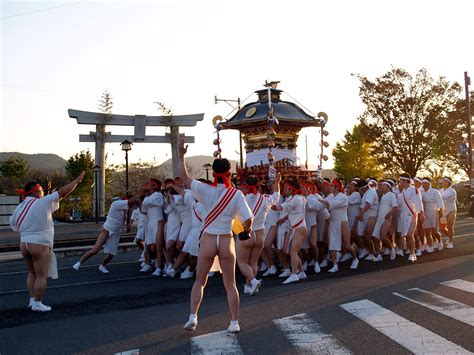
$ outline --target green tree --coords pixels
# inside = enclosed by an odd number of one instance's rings
[[[347,181],[350,181],[353,177],[358,176],[363,178],[368,177],[379,177],[382,173],[382,169],[378,162],[378,156],[373,151],[373,144],[369,142],[363,133],[360,124],[353,127],[352,132],[346,131],[342,144],[338,142],[332,152],[334,159],[334,170],[338,176],[343,178]]]
[[[82,151],[70,157],[67,162],[65,168],[68,181],[75,179],[82,171],[85,171],[85,175],[82,182],[70,196],[69,200],[64,203],[62,209],[69,209],[73,204],[75,208],[79,208],[84,216],[88,218],[92,216],[92,201],[94,177],[92,169],[94,165],[94,161],[91,153],[88,151]],[[77,202],[78,198],[81,199]]]
[[[28,163],[24,159],[20,157],[15,157],[13,156],[1,162],[0,163],[0,170],[3,176],[7,178],[11,178],[24,179],[27,175],[30,168]]]
[[[363,133],[373,144],[372,149],[380,155],[380,161],[384,166],[401,171],[405,171],[415,176],[420,169],[427,169],[432,164],[439,163],[451,149],[460,142],[454,142],[450,132],[460,123],[450,121],[450,116],[455,110],[460,98],[461,86],[457,83],[451,83],[443,77],[433,79],[426,69],[420,69],[414,77],[402,69],[394,68],[388,72],[372,81],[365,76],[357,75],[360,82],[360,96],[366,107],[360,118]]]
[[[113,99],[109,90],[107,88],[102,94],[98,104],[98,109],[100,113],[106,114],[110,115],[112,113],[113,105]]]

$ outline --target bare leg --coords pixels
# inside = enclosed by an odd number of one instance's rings
[[[250,239],[243,241],[239,240],[237,243],[237,261],[239,268],[246,279],[248,284],[254,277],[252,268],[249,264],[249,260],[252,248],[255,243],[252,237]]]
[[[222,270],[222,276],[227,294],[227,299],[231,315],[231,320],[238,321],[240,299],[238,291],[236,287],[235,276],[235,266],[236,262],[235,251],[235,244],[234,239],[229,236],[221,236],[220,240],[218,253],[220,266]]]
[[[42,300],[46,291],[47,283],[47,277],[51,256],[51,251],[49,247],[44,245],[35,244],[29,243],[28,248],[29,252],[32,257],[33,264],[34,268],[34,272],[36,276],[35,282],[33,286],[33,297],[38,301]]]
[[[99,252],[109,236],[109,232],[107,230],[103,229],[102,229],[97,240],[96,241],[95,245],[89,250],[84,253],[80,259],[80,263],[82,264],[95,255]]]
[[[262,254],[262,258],[267,266],[270,267],[275,264],[273,256],[273,246],[275,242],[276,237],[278,228],[275,226],[271,226],[271,227],[264,242],[264,248]]]
[[[307,235],[307,231],[306,227],[295,229],[293,238],[291,242],[290,257],[291,255],[291,270],[292,274],[296,274],[300,271],[303,271],[302,264],[299,254],[301,247]]]
[[[27,250],[26,247],[25,243],[21,243],[20,246],[21,253],[24,259],[27,266],[28,274],[26,282],[27,289],[29,293],[30,297],[33,297],[33,291],[36,278],[33,261],[31,256]]]
[[[102,264],[104,267],[113,259],[114,255],[107,253],[104,258],[102,262]]]
[[[217,254],[217,247],[216,236],[212,236],[205,234],[201,237],[200,244],[199,255],[197,261],[197,269],[196,278],[192,288],[191,295],[191,314],[197,314],[202,301],[204,289],[207,283],[208,275],[210,269],[211,269],[214,259]]]
[[[454,212],[450,212],[446,218],[447,220],[447,228],[448,234],[447,232],[448,240],[449,242],[453,242],[454,234],[454,225],[456,217],[456,213]]]
[[[258,270],[258,262],[261,254],[262,254],[264,239],[264,231],[262,228],[261,230],[255,231],[256,240],[254,246],[252,247],[249,259],[249,264],[252,269],[253,273],[253,276],[256,277]]]
[[[342,222],[341,226],[342,240],[342,244],[345,250],[351,254],[354,260],[355,258],[356,260],[357,256],[354,248],[351,244],[350,239],[350,231],[349,227],[348,222]]]

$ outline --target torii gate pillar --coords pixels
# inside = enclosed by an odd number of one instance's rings
[[[97,183],[99,194],[99,213],[100,217],[104,217],[105,213],[105,142],[115,142],[120,143],[126,140],[135,143],[167,143],[171,144],[173,177],[178,176],[178,158],[179,140],[181,136],[186,143],[194,143],[194,137],[188,136],[180,135],[179,130],[179,126],[195,126],[197,122],[203,120],[204,114],[198,114],[171,116],[120,115],[81,111],[70,109],[68,111],[69,117],[77,119],[78,124],[96,125],[96,131],[92,132],[88,135],[79,135],[79,142],[95,142],[95,164],[100,167],[100,171]],[[134,135],[111,135],[110,132],[106,132],[106,125],[129,126],[134,126]],[[163,136],[146,136],[146,126],[165,126],[170,127],[170,133]]]

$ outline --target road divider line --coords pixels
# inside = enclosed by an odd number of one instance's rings
[[[456,280],[451,280],[439,283],[442,285],[457,289],[471,293],[474,293],[474,282],[467,281],[460,279],[454,279]]]
[[[415,354],[434,353],[440,354],[445,353],[472,354],[471,352],[444,338],[424,328],[369,300],[366,299],[340,305],[345,310],[404,347]]]
[[[474,307],[438,295],[418,288],[412,288],[407,290],[412,293],[423,295],[423,299],[427,299],[427,301],[414,299],[399,293],[392,293],[395,295],[402,298],[425,307],[442,314],[462,322],[469,325],[474,326]]]
[[[208,355],[229,354],[243,354],[243,351],[235,334],[225,331],[220,331],[191,338],[191,354],[204,354]]]
[[[298,353],[313,354],[352,354],[352,352],[347,349],[332,335],[326,332],[319,323],[313,320],[306,314],[299,314],[279,319],[273,320],[274,324],[282,331],[289,342],[291,344],[296,348]]]
[[[126,281],[139,280],[143,279],[152,278],[151,274],[146,276],[136,276],[124,278],[112,279],[98,280],[94,281],[82,282],[66,284],[58,285],[54,285],[48,286],[48,290],[55,289],[71,287],[84,286],[88,285],[101,284],[122,281]],[[1,291],[0,296],[5,295],[21,293],[27,293],[27,289],[14,289],[16,290]]]

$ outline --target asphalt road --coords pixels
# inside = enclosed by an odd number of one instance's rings
[[[0,354],[37,353],[100,353],[108,354],[138,349],[140,353],[205,353],[212,349],[220,353],[291,353],[312,350],[318,353],[397,353],[422,352],[436,345],[436,352],[474,352],[474,220],[460,220],[454,249],[423,256],[413,265],[400,258],[393,262],[386,260],[381,263],[362,262],[360,269],[353,273],[346,264],[336,276],[324,272],[294,285],[281,285],[281,278],[264,279],[264,285],[258,295],[251,297],[242,295],[240,322],[242,330],[236,337],[220,332],[228,326],[229,318],[224,290],[219,275],[209,281],[200,315],[198,331],[191,333],[183,331],[182,327],[189,313],[189,296],[192,280],[158,279],[138,273],[138,252],[121,253],[111,266],[109,275],[103,275],[96,271],[100,256],[94,258],[78,272],[70,268],[75,258],[59,259],[60,279],[51,282],[45,302],[53,306],[53,311],[45,314],[32,313],[26,309],[28,297],[24,289],[24,265],[20,262],[0,263]],[[460,279],[449,286],[440,283]]]

